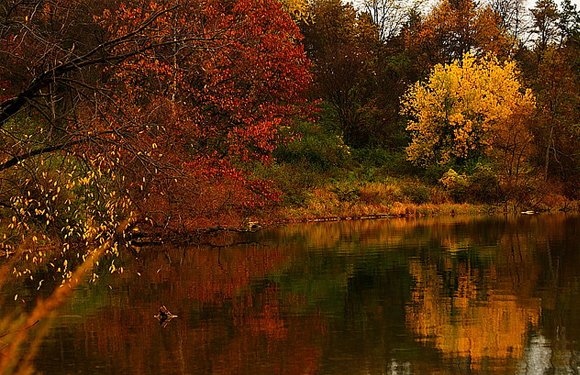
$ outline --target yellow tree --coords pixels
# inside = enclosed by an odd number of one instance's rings
[[[436,65],[426,82],[418,82],[409,89],[402,102],[402,112],[409,117],[407,129],[411,134],[413,140],[407,148],[408,159],[418,165],[426,166],[432,164],[458,164],[481,157],[490,157],[501,163],[501,171],[508,175],[518,174],[530,150],[532,139],[526,123],[535,108],[535,100],[531,90],[524,90],[518,80],[519,73],[514,62],[508,61],[501,63],[493,56],[478,59],[469,54],[465,54],[462,59],[446,65]]]

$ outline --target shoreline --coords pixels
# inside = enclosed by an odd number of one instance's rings
[[[549,209],[537,210],[518,209],[512,205],[507,207],[503,204],[489,205],[460,203],[431,204],[408,204],[400,203],[395,205],[389,210],[384,209],[375,211],[380,213],[371,212],[372,207],[364,206],[352,207],[350,211],[340,207],[336,207],[338,212],[334,214],[323,213],[311,211],[306,208],[283,208],[271,215],[263,215],[273,217],[276,219],[264,220],[258,217],[251,223],[256,223],[262,226],[268,226],[303,223],[331,222],[386,219],[414,219],[430,217],[444,217],[490,215],[502,214],[507,215],[524,215],[528,216],[544,214],[567,213],[580,213],[580,202],[572,201],[568,207],[554,207]],[[361,213],[361,209],[366,212]]]

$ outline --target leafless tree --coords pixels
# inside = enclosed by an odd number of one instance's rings
[[[368,13],[373,21],[377,26],[379,32],[379,36],[382,41],[388,41],[398,34],[408,18],[410,9],[413,7],[413,4],[407,1],[401,0],[363,0],[363,10]]]

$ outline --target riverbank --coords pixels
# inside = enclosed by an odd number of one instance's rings
[[[282,210],[278,213],[280,222],[306,222],[329,221],[354,220],[366,220],[390,218],[440,216],[471,215],[490,214],[499,212],[499,208],[491,205],[455,204],[417,204],[397,202],[391,205],[379,204],[370,205],[366,204],[359,204],[349,205],[339,204],[335,206],[325,205],[326,211],[318,207],[310,207],[288,208]]]
[[[333,132],[332,127],[312,126],[298,129],[303,133],[303,137],[280,147],[275,153],[276,160],[273,164],[258,168],[255,172],[258,177],[271,182],[276,189],[282,193],[281,200],[274,209],[267,209],[265,214],[255,216],[252,220],[268,222],[295,222],[345,220],[361,218],[414,217],[449,215],[472,215],[501,213],[579,211],[578,193],[561,182],[547,181],[536,171],[531,170],[519,180],[513,181],[501,174],[491,162],[485,161],[455,170],[446,166],[434,166],[427,168],[420,168],[411,164],[402,149],[389,150],[380,148],[354,149],[344,145],[341,137]]]
[[[302,202],[298,204],[290,204],[286,202],[275,209],[259,216],[254,219],[264,223],[285,223],[393,218],[405,217],[409,218],[443,216],[495,214],[534,214],[546,212],[580,212],[580,202],[567,199],[557,194],[547,194],[530,202],[520,202],[512,201],[492,203],[462,202],[453,202],[451,195],[440,187],[420,183],[415,180],[398,180],[397,183],[359,182],[348,184],[344,182],[336,182],[304,192]]]
[[[337,208],[331,212],[326,214],[318,211],[311,211],[306,208],[300,208],[288,209],[279,213],[275,219],[267,218],[258,219],[261,224],[270,225],[294,223],[321,222],[386,219],[400,218],[445,217],[472,215],[473,216],[481,215],[508,214],[532,215],[536,214],[560,212],[580,212],[580,204],[574,201],[574,208],[555,209],[543,211],[535,211],[531,210],[519,211],[513,207],[507,208],[502,205],[449,204],[421,204],[419,205],[398,203],[390,207],[378,206],[368,207],[370,206],[343,207]]]

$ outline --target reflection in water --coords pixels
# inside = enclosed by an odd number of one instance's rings
[[[301,298],[281,294],[276,284],[264,280],[265,275],[283,267],[292,253],[283,254],[279,249],[250,246],[224,250],[167,248],[163,251],[151,251],[141,257],[133,270],[106,280],[112,287],[99,290],[104,294],[94,294],[88,289],[88,300],[77,298],[67,316],[83,315],[83,320],[65,319],[54,331],[63,345],[54,347],[48,342],[43,352],[42,369],[50,373],[58,373],[63,361],[69,365],[71,372],[83,372],[87,369],[108,369],[103,372],[134,373],[203,373],[222,374],[243,373],[262,374],[285,373],[291,374],[314,373],[321,351],[316,344],[324,329],[323,322],[316,316],[296,318],[288,315],[288,309],[297,308],[304,302]],[[153,316],[158,310],[160,304],[165,304],[177,316],[165,328],[161,328]],[[66,357],[62,355],[63,346],[74,350],[65,350]],[[254,279],[263,279],[261,283],[251,284]]]
[[[533,374],[578,372],[580,361],[580,277],[579,218],[560,216],[534,218],[453,218],[421,220],[392,220],[293,225],[252,234],[245,242],[256,244],[219,248],[152,248],[118,261],[126,273],[102,276],[98,284],[80,288],[51,320],[46,320],[26,332],[37,338],[42,328],[48,330],[27,370],[48,373],[194,374],[442,374],[488,373]],[[33,296],[37,285],[4,288],[0,324],[14,318],[14,294]],[[154,317],[162,304],[178,316],[162,328]],[[0,349],[5,358],[10,353]]]
[[[434,266],[422,266],[417,260],[410,263],[410,272],[417,283],[413,289],[411,302],[407,309],[407,324],[424,342],[433,342],[434,346],[446,356],[466,358],[472,368],[479,368],[484,360],[490,358],[496,361],[522,358],[528,329],[537,327],[541,312],[540,300],[535,298],[524,302],[512,294],[498,294],[490,284],[478,287],[476,273],[469,265],[461,264],[454,272],[456,279],[455,289],[450,296],[443,278]],[[497,283],[497,272],[489,272],[496,275],[490,278],[485,277],[480,280],[489,283]]]
[[[535,336],[530,340],[529,345],[526,349],[525,355],[518,368],[518,374],[532,375],[533,374],[546,374],[552,365],[550,364],[552,355],[549,344],[545,337],[538,335],[540,336]]]

